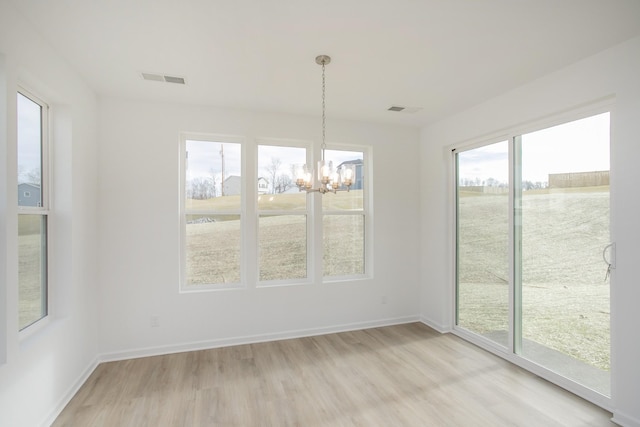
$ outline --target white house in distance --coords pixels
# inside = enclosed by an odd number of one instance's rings
[[[233,175],[226,178],[223,183],[223,194],[226,196],[237,195],[241,193],[241,177],[239,176]]]
[[[258,177],[258,194],[267,194],[269,191],[269,182],[266,178],[262,177]]]
[[[224,182],[224,195],[227,196],[236,195],[240,194],[241,190],[241,176],[233,175],[226,178]],[[257,182],[258,186],[258,194],[265,194],[269,193],[269,183],[267,179],[263,177],[259,177]]]
[[[611,241],[616,243],[616,266],[611,271],[611,396],[586,396],[610,412],[618,425],[640,427],[640,343],[638,334],[640,290],[640,205],[636,186],[640,179],[640,2],[636,0],[440,1],[397,1],[301,2],[295,0],[227,2],[223,1],[133,2],[121,8],[106,0],[84,1],[2,0],[0,10],[0,426],[48,426],[101,362],[195,349],[420,321],[440,332],[455,334],[454,221],[452,147],[464,143],[505,141],[515,127],[559,124],[606,105],[611,114]],[[367,263],[373,273],[354,279],[323,280],[319,264],[304,284],[269,286],[246,283],[232,291],[181,292],[180,229],[181,178],[180,137],[184,133],[242,144],[242,158],[254,161],[243,170],[243,179],[259,180],[256,156],[260,143],[307,148],[309,160],[318,161],[321,142],[321,68],[313,60],[324,53],[333,59],[326,67],[326,149],[368,150],[363,169],[371,197],[365,200]],[[50,145],[50,191],[49,234],[49,315],[25,332],[19,332],[19,192],[32,191],[18,187],[18,137],[16,93],[26,89],[48,105]],[[257,218],[247,218],[248,232],[242,234],[245,260],[259,248]],[[308,223],[322,230],[322,197],[336,196],[313,194],[309,198]],[[249,265],[242,278],[256,277],[257,266]],[[308,248],[322,248],[322,238],[313,238]],[[158,78],[146,81],[141,74],[153,73]],[[321,264],[322,253],[307,257]],[[577,393],[568,382],[555,381]],[[540,376],[538,366],[526,366]]]

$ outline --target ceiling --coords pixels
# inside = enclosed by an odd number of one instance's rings
[[[172,102],[319,116],[321,105],[321,69],[314,59],[319,54],[331,55],[332,61],[327,67],[327,117],[422,126],[469,107],[640,34],[640,0],[232,0],[49,0],[10,0],[46,41],[79,72],[97,94],[153,101]],[[141,71],[184,77],[187,85],[142,80]],[[393,105],[422,108],[414,113],[386,111]]]

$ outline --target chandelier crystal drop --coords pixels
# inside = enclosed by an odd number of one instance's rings
[[[335,193],[339,191],[349,191],[353,183],[355,175],[355,165],[351,164],[342,164],[338,170],[334,170],[332,163],[325,160],[326,141],[326,90],[325,67],[332,59],[326,55],[318,55],[315,60],[317,64],[322,66],[322,134],[321,159],[318,163],[317,168],[317,178],[314,178],[314,173],[313,168],[308,165],[302,165],[296,168],[296,184],[299,191],[316,192],[323,194],[330,192]]]

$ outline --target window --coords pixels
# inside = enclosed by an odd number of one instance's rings
[[[307,241],[308,217],[307,196],[305,192],[300,192],[295,184],[295,166],[306,162],[306,148],[269,145],[258,145],[258,195],[257,199],[258,215],[258,239],[259,281],[307,279],[308,247]]]
[[[349,192],[343,191],[333,194],[324,195],[322,200],[323,216],[322,222],[323,238],[323,276],[328,277],[361,275],[365,274],[365,217],[364,182],[364,152],[358,151],[326,150],[325,159],[331,167],[338,171],[346,164],[355,164],[355,179]]]
[[[356,165],[351,190],[325,194],[300,192],[295,183],[296,170],[302,164],[314,164],[310,143],[265,139],[244,142],[242,138],[184,134],[181,140],[181,289],[189,291],[195,290],[308,283],[362,277],[368,270],[365,236],[369,233],[370,218],[368,214],[364,167],[367,157],[367,150],[354,151],[335,149],[325,151],[325,159],[337,172],[346,165]]]
[[[183,283],[188,286],[197,285],[225,285],[241,283],[242,229],[242,173],[241,144],[237,142],[189,139],[184,141],[184,172],[183,225]]]
[[[22,90],[17,95],[17,134],[18,190],[18,259],[19,329],[23,330],[47,316],[48,312],[48,276],[47,272],[48,250],[48,234],[47,230],[49,209],[47,173],[48,173],[48,133],[47,129],[48,111],[47,105],[36,97]]]

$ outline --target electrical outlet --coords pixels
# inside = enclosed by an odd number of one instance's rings
[[[150,317],[150,326],[153,327],[159,327],[160,325],[160,321],[159,316],[155,315]]]

